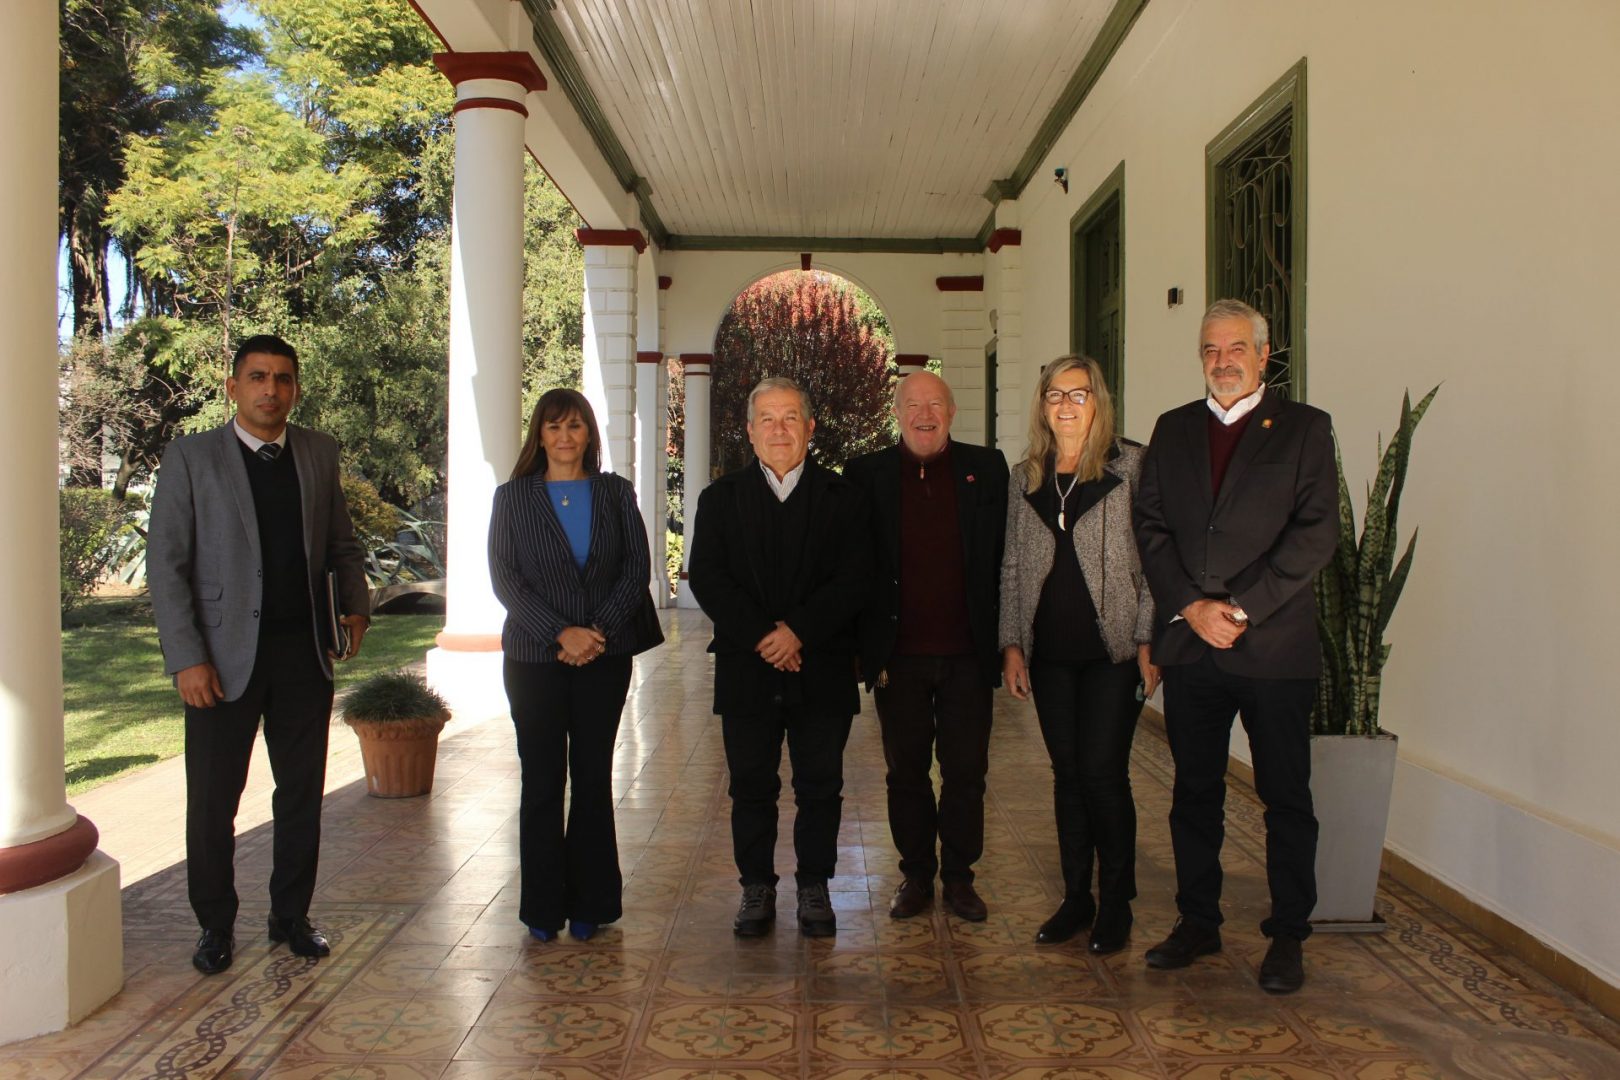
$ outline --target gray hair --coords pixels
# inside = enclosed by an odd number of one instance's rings
[[[947,382],[940,376],[932,372],[922,371],[913,371],[896,380],[893,391],[892,409],[898,416],[902,389],[907,381],[918,375],[929,375],[939,380],[944,389],[945,402],[948,408],[954,411],[956,407],[953,391]]]
[[[785,377],[769,377],[761,380],[748,394],[746,417],[749,424],[754,423],[756,399],[764,394],[779,391],[793,392],[799,395],[801,403],[801,410],[806,420],[814,419],[808,394],[795,380]]]
[[[1210,322],[1232,318],[1243,318],[1249,320],[1253,329],[1254,337],[1253,346],[1257,350],[1267,345],[1269,341],[1269,332],[1268,323],[1264,315],[1248,304],[1240,300],[1229,298],[1218,300],[1208,307],[1201,322],[1200,333]]]

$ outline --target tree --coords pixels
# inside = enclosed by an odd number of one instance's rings
[[[828,273],[788,271],[759,280],[739,295],[723,319],[716,340],[713,367],[712,420],[714,464],[723,471],[746,465],[752,454],[745,427],[747,394],[760,379],[776,376],[792,377],[808,392],[817,424],[811,446],[819,462],[837,468],[853,457],[888,444],[893,439],[890,419],[892,346],[875,305],[849,282]]]

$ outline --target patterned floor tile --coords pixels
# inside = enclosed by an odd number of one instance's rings
[[[1173,924],[1174,865],[1165,826],[1173,769],[1163,740],[1143,731],[1131,754],[1139,816],[1137,921],[1127,950],[1097,961],[1077,942],[1037,949],[1032,936],[1061,898],[1047,757],[1029,707],[999,695],[986,806],[986,854],[975,869],[991,918],[972,925],[936,906],[911,920],[888,919],[887,904],[899,879],[887,818],[882,743],[869,709],[851,731],[833,900],[841,928],[832,939],[805,939],[793,923],[792,797],[785,795],[775,862],[783,877],[774,932],[745,942],[730,933],[739,893],[730,842],[723,748],[711,706],[706,625],[696,612],[666,612],[670,644],[639,658],[612,771],[619,808],[625,916],[589,942],[533,943],[517,918],[517,768],[507,720],[460,725],[442,741],[434,796],[406,803],[367,799],[359,774],[338,782],[324,804],[328,828],[313,918],[334,938],[334,955],[316,963],[270,947],[263,935],[272,833],[260,827],[238,837],[238,881],[243,893],[236,964],[222,976],[201,979],[188,964],[196,937],[180,861],[133,884],[124,893],[126,990],[69,1031],[0,1048],[0,1080],[255,1080],[674,1080],[678,1078],[884,1080],[1267,1080],[1326,1077],[1348,1080],[1620,1078],[1620,1027],[1564,994],[1411,890],[1385,879],[1378,902],[1386,933],[1314,936],[1306,947],[1307,986],[1297,996],[1270,999],[1255,986],[1267,905],[1262,814],[1250,791],[1234,786],[1228,800],[1224,950],[1178,972],[1147,971],[1141,957]]]

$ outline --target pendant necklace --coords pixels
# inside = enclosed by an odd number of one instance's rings
[[[565,492],[561,497],[561,505],[567,508],[570,504],[570,496]]]
[[[1053,477],[1054,483],[1054,490],[1059,498],[1059,505],[1057,519],[1059,532],[1066,531],[1066,501],[1078,482],[1078,471],[1074,474],[1066,491],[1059,487],[1056,469],[1054,465]]]

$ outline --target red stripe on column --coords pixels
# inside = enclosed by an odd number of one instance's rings
[[[636,354],[636,362],[654,364],[661,362],[663,359],[663,353],[656,351],[638,351]]]
[[[501,650],[501,634],[465,634],[442,631],[436,635],[435,642],[437,646],[448,651],[467,652],[497,652]]]
[[[903,369],[909,367],[921,369],[927,366],[928,354],[896,354],[894,359],[897,365]]]
[[[584,246],[633,246],[638,254],[646,251],[647,243],[645,235],[636,229],[607,230],[603,229],[582,228],[576,230],[577,240]]]
[[[990,236],[987,245],[988,250],[992,253],[998,252],[1004,246],[1021,246],[1021,230],[1012,228],[1001,228],[993,231]]]
[[[661,290],[666,290],[672,287],[672,277],[662,275],[658,277],[658,288]]]
[[[20,891],[40,886],[68,875],[79,869],[96,849],[100,833],[89,819],[78,815],[74,824],[62,832],[35,842],[11,847],[0,847],[0,894]]]
[[[526,52],[440,52],[432,55],[435,65],[454,86],[473,79],[494,79],[517,83],[530,92],[547,89],[547,82],[533,58]]]
[[[515,112],[527,118],[529,114],[527,108],[523,103],[502,98],[486,97],[458,100],[453,107],[453,114],[466,110],[484,108],[502,109]]]
[[[800,254],[801,271],[806,272],[810,271],[812,262],[812,253],[806,252]]]
[[[946,276],[936,278],[936,286],[939,291],[950,292],[984,291],[984,278],[981,274],[970,276]]]
[[[682,353],[679,358],[686,374],[693,375],[709,375],[714,354]]]

